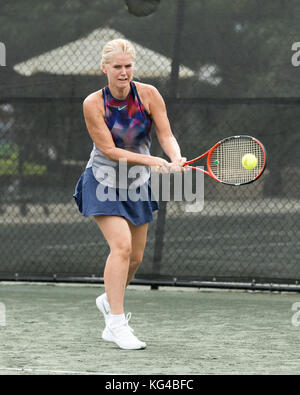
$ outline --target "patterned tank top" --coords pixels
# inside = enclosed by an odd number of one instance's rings
[[[105,112],[105,122],[109,129],[116,147],[128,150],[139,154],[150,155],[151,137],[150,133],[152,124],[151,118],[145,109],[139,97],[135,84],[131,81],[130,86],[130,92],[126,98],[121,100],[113,97],[108,87],[102,88]],[[93,173],[96,179],[104,185],[115,187],[128,188],[134,179],[139,179],[138,184],[143,184],[150,178],[150,171],[149,167],[140,165],[127,165],[128,173],[126,183],[119,183],[119,175],[121,171],[123,177],[124,172],[117,162],[108,160],[98,147],[94,144],[88,163],[86,167],[92,167]],[[130,173],[130,169],[134,166],[134,171]],[[109,171],[108,167],[113,168],[113,172]],[[111,176],[115,173],[115,177]]]

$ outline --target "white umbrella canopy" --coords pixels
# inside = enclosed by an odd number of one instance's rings
[[[61,75],[98,75],[102,74],[100,65],[101,51],[105,44],[110,40],[117,38],[125,38],[125,36],[115,30],[108,28],[100,28],[93,31],[87,36],[25,61],[15,65],[14,70],[20,74],[26,76],[31,76],[39,72]],[[133,42],[136,52],[135,76],[141,78],[147,78],[168,77],[171,72],[171,59]],[[179,78],[186,78],[194,76],[194,71],[186,67],[181,65],[179,71]]]

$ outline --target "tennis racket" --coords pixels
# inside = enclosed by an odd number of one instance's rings
[[[262,143],[253,137],[245,135],[227,137],[216,143],[213,147],[203,154],[191,160],[187,161],[184,165],[185,167],[201,171],[208,175],[218,182],[229,185],[238,186],[251,183],[259,178],[265,169],[266,165],[266,151]],[[242,162],[243,157],[248,154],[251,154],[255,156],[257,160],[256,166],[252,169],[245,169]],[[194,166],[189,166],[193,163],[206,157],[206,164],[207,170]]]

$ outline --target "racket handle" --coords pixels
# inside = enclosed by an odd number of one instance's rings
[[[186,162],[186,164],[183,166],[190,169],[194,169],[195,170],[200,171],[208,175],[210,175],[209,172],[199,167],[191,166],[190,166],[187,164],[189,162]]]

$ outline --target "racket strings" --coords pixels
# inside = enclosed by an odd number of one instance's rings
[[[222,182],[234,184],[240,184],[250,182],[256,178],[261,172],[264,166],[265,161],[265,157],[263,149],[256,141],[249,138],[239,137],[237,138],[229,139],[224,141],[218,146],[214,150],[211,156],[210,161],[211,169],[215,176]],[[242,164],[242,159],[245,154],[253,154],[257,159],[257,165],[252,169],[245,169]]]

